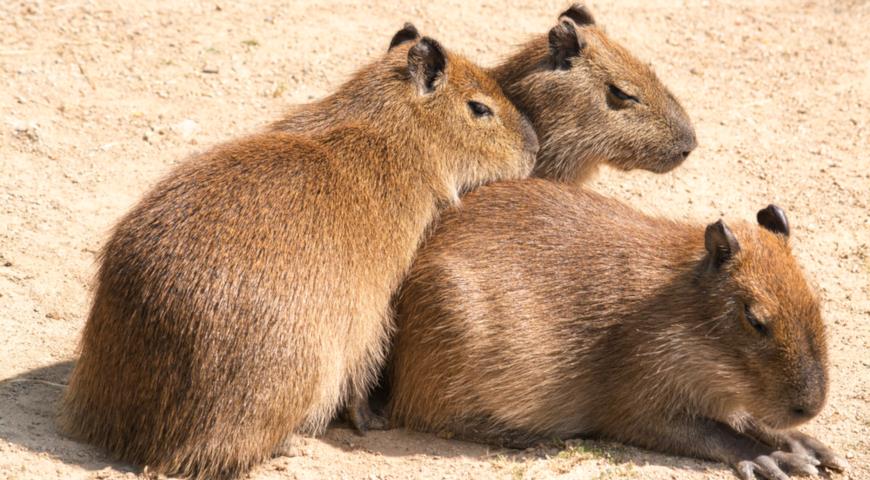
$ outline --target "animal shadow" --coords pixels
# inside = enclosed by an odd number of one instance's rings
[[[75,361],[63,361],[28,371],[13,377],[0,380],[0,439],[38,453],[46,454],[64,463],[77,465],[87,470],[95,471],[111,467],[121,472],[136,472],[140,470],[127,465],[114,462],[105,454],[96,448],[76,441],[62,435],[57,426],[56,419],[58,405]]]
[[[573,464],[572,460],[603,459],[619,471],[638,465],[659,465],[705,473],[727,467],[691,459],[663,455],[617,444],[587,440],[577,440],[564,443],[557,442],[523,450],[501,448],[444,438],[440,436],[397,429],[370,432],[362,437],[340,421],[332,422],[326,433],[318,438],[306,438],[304,442],[321,442],[345,452],[363,452],[392,457],[427,455],[448,458],[464,457],[487,461],[514,469],[531,461],[556,459]],[[109,455],[97,448],[64,436],[59,430],[56,421],[58,406],[75,361],[63,361],[28,371],[0,381],[0,439],[38,453],[45,454],[61,462],[94,471],[110,468],[121,473],[142,473],[141,467],[114,461]]]

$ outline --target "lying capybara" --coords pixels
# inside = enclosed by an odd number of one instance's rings
[[[721,220],[706,226],[647,216],[617,201],[547,181],[533,179],[485,186],[464,197],[462,206],[445,212],[435,232],[418,254],[397,301],[397,330],[390,372],[392,394],[388,409],[395,424],[430,432],[448,431],[472,440],[522,448],[539,441],[580,436],[601,437],[664,452],[721,461],[735,466],[743,478],[783,478],[785,471],[815,473],[817,465],[842,470],[847,463],[821,443],[794,428],[822,411],[828,387],[827,343],[819,303],[790,251],[788,222],[782,210],[772,205],[758,212],[757,224],[735,222],[730,228]]]

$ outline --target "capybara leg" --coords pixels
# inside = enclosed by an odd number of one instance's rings
[[[276,447],[273,453],[273,457],[279,457],[283,456],[288,457],[306,456],[306,452],[305,448],[307,445],[307,439],[296,434],[288,434]]]
[[[359,395],[353,395],[346,407],[344,416],[347,420],[357,432],[358,434],[363,435],[370,430],[386,430],[390,428],[389,422],[385,417],[374,412],[372,409],[367,396]]]

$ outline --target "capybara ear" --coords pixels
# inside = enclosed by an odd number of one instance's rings
[[[705,233],[705,247],[712,260],[713,266],[718,269],[738,252],[740,251],[740,245],[736,238],[721,219],[707,226]]]
[[[757,220],[760,226],[774,233],[783,235],[787,238],[790,234],[790,230],[788,221],[784,211],[776,205],[771,204],[757,213]]]
[[[573,4],[570,8],[561,14],[559,18],[560,22],[565,18],[570,18],[577,26],[594,25],[595,21],[590,11],[584,6],[580,4]]]
[[[391,50],[397,46],[407,42],[419,40],[420,36],[419,32],[413,24],[409,22],[405,22],[403,28],[396,32],[389,45],[388,51]]]
[[[408,53],[408,68],[412,79],[418,86],[421,93],[425,94],[434,91],[440,80],[443,80],[447,60],[445,52],[442,46],[435,40],[428,37],[423,37],[420,41],[411,48]]]
[[[556,26],[551,29],[548,36],[549,42],[549,52],[553,68],[561,70],[569,70],[571,65],[570,59],[578,56],[586,44],[582,36],[578,36],[574,23],[570,20],[563,20]]]

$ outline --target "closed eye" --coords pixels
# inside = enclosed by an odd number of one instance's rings
[[[609,83],[608,87],[610,94],[619,99],[623,101],[629,101],[637,103],[641,103],[637,97],[628,94],[623,91],[614,85],[610,84]]]
[[[752,313],[748,305],[744,305],[744,316],[746,320],[755,330],[761,334],[766,336],[768,334],[768,330],[766,326],[758,320],[756,316]]]
[[[488,106],[479,102],[473,101],[469,101],[468,105],[472,113],[476,117],[483,117],[492,116],[493,112]]]

